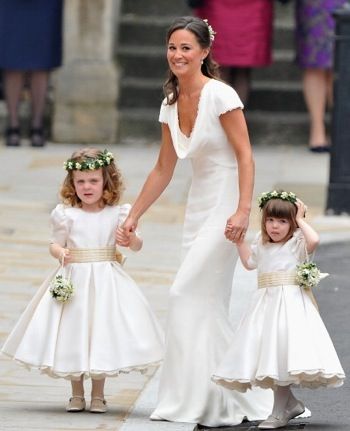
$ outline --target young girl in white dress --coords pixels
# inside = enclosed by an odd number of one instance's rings
[[[300,287],[297,283],[297,265],[309,260],[309,256],[317,247],[319,240],[318,235],[304,219],[306,207],[293,193],[274,191],[262,195],[259,205],[262,210],[261,231],[251,246],[243,241],[237,245],[242,264],[249,270],[258,269],[258,289],[232,340],[231,346],[212,378],[217,384],[241,392],[245,392],[253,387],[272,388],[274,392],[274,403],[271,415],[258,426],[262,429],[275,429],[285,426],[289,420],[303,413],[305,409],[303,403],[295,398],[291,390],[292,385],[311,388],[341,386],[345,376],[332,342],[321,318],[314,298],[310,288]]]
[[[134,370],[143,371],[149,366],[157,364],[163,357],[163,333],[147,301],[135,283],[122,268],[120,256],[115,244],[120,232],[119,225],[125,220],[130,208],[130,204],[118,205],[123,185],[120,173],[115,164],[111,153],[92,148],[86,148],[74,153],[64,166],[67,172],[61,191],[63,203],[56,206],[51,215],[53,233],[50,248],[50,254],[60,262],[59,268],[47,278],[24,312],[2,348],[2,352],[30,368],[34,368],[53,377],[59,377],[71,380],[72,394],[66,410],[70,412],[83,411],[86,406],[84,394],[84,378],[92,378],[92,387],[90,411],[94,413],[104,413],[107,409],[104,393],[105,378]],[[52,292],[53,282],[62,275],[64,281],[73,285],[73,295],[65,301],[70,294],[60,297],[58,291]],[[136,252],[142,247],[142,240],[136,232],[123,244]]]

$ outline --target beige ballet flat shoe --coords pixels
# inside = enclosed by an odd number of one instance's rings
[[[69,402],[66,408],[66,411],[69,412],[80,412],[85,410],[86,406],[85,398],[80,396],[72,396],[69,400]]]
[[[288,409],[282,414],[277,417],[270,415],[265,421],[261,422],[258,426],[259,429],[276,429],[280,428],[285,427],[290,420],[298,416],[304,412],[305,408],[302,402],[298,401],[293,407]]]
[[[107,403],[105,399],[97,397],[95,397],[91,399],[90,410],[91,413],[105,413],[107,410]]]

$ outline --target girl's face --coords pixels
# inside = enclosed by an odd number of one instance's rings
[[[102,169],[90,171],[79,171],[77,170],[73,171],[73,182],[76,193],[82,203],[82,208],[87,211],[91,212],[100,210],[102,201],[103,189],[103,174]]]
[[[285,218],[267,217],[266,220],[265,225],[266,231],[271,240],[276,243],[281,242],[283,242],[287,237],[290,231],[291,225],[289,220]]]
[[[168,64],[172,72],[178,77],[185,75],[190,75],[198,72],[201,68],[201,61],[209,54],[209,49],[203,49],[199,44],[195,36],[190,30],[180,29],[173,32],[170,37],[168,44],[167,55]]]

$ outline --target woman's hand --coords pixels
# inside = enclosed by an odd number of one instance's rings
[[[135,235],[135,232],[127,230],[124,227],[118,226],[116,232],[116,242],[119,246],[126,247],[130,247],[130,245]]]
[[[225,234],[226,238],[234,243],[239,243],[243,241],[249,224],[249,214],[239,210],[237,210],[236,213],[231,216],[227,221],[225,229]]]

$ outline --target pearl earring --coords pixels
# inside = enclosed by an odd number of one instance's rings
[[[202,58],[201,63],[202,66],[204,62],[204,61]]]

